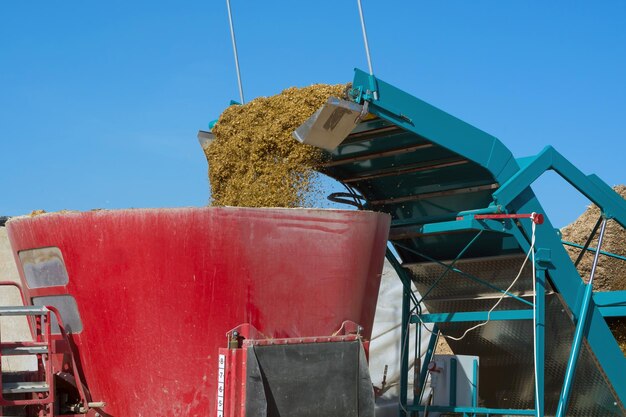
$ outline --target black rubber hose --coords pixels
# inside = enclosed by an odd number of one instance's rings
[[[362,204],[357,199],[362,197],[349,193],[343,192],[336,192],[328,195],[327,199],[330,201],[342,204],[352,205],[358,208],[362,208]]]

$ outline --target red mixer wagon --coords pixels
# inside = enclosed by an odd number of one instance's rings
[[[338,412],[348,416],[370,407],[374,397],[364,357],[372,327],[390,220],[388,215],[371,212],[297,209],[175,208],[56,213],[13,219],[6,224],[21,278],[26,308],[5,308],[4,313],[31,317],[35,341],[10,344],[10,348],[35,352],[39,362],[38,370],[3,381],[14,389],[3,394],[4,409],[27,408],[30,415],[149,416],[324,415]],[[60,313],[65,334],[55,320],[55,309]]]

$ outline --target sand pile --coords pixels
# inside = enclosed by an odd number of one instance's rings
[[[275,96],[258,98],[244,105],[233,105],[225,110],[212,130],[216,139],[204,149],[209,165],[209,179],[211,187],[212,205],[218,206],[271,207],[299,207],[306,206],[308,196],[316,191],[312,180],[315,174],[314,168],[324,161],[324,152],[317,148],[301,144],[291,137],[292,132],[325,103],[330,96],[343,97],[347,85],[318,85],[302,88],[290,88]]]
[[[626,290],[626,261],[601,255],[599,259],[594,280],[594,289],[604,291]],[[600,215],[600,211],[597,206],[592,205],[574,222],[561,230],[563,240],[570,241],[581,245],[585,243]],[[626,257],[626,231],[615,220],[610,220],[607,225],[601,250],[621,255]],[[626,355],[626,319],[620,319],[611,323],[611,328],[618,340],[622,349]],[[590,275],[594,254],[588,250],[578,265],[579,274],[587,281]],[[572,260],[576,260],[582,249],[565,246]],[[620,185],[613,189],[626,199],[626,186]],[[597,235],[590,246],[597,247]]]

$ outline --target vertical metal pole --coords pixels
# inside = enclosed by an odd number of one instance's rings
[[[408,377],[409,351],[409,331],[410,309],[410,297],[406,285],[403,286],[402,307],[402,319],[401,342],[401,353],[400,386],[400,392],[399,417],[405,417],[406,415],[405,411],[407,404]]]
[[[228,13],[229,22],[233,49],[235,61],[236,70],[238,85],[241,104],[245,104],[244,95],[241,78],[240,71],[236,41],[233,22],[231,8],[230,4],[230,0],[226,0]]]
[[[362,31],[364,42],[367,61],[370,75],[373,75],[373,68],[370,53],[368,40],[365,22],[363,13],[361,0],[357,0],[359,13],[360,17]]]
[[[436,324],[434,324],[431,331],[431,336],[429,340],[429,344],[426,351],[422,365],[420,373],[420,391],[417,405],[419,405],[424,394],[425,388],[425,383],[427,378],[428,372],[428,364],[432,359],[438,338],[439,329]]]
[[[478,382],[479,374],[478,376],[479,371],[478,366],[478,360],[474,358],[473,362],[473,366],[472,387],[472,408],[476,408],[478,404]]]
[[[449,406],[456,407],[457,380],[457,360],[454,358],[450,358],[450,368],[449,373],[450,371],[449,388]]]
[[[580,349],[582,342],[584,330],[586,325],[589,306],[591,300],[593,289],[593,282],[607,222],[606,218],[604,218],[601,226],[597,249],[592,266],[589,282],[586,286],[581,305],[580,312],[576,326],[571,350],[566,369],[564,382],[562,388],[556,413],[556,417],[564,417],[566,412],[573,382],[575,374],[575,370]]]
[[[421,353],[422,327],[420,323],[417,323],[415,330],[416,336],[414,354],[413,377],[413,405],[419,405],[421,388],[420,378],[421,364]],[[421,314],[421,309],[418,308],[416,314]]]
[[[536,361],[535,365],[536,379],[536,402],[535,406],[536,410],[536,417],[544,417],[544,398],[545,352],[545,285],[546,279],[545,270],[540,269],[536,271],[535,294],[535,301],[534,305],[535,311],[535,357]]]
[[[366,55],[370,77],[373,79],[374,75],[369,46],[367,32],[363,13],[361,0],[357,0],[358,7],[361,25]],[[373,85],[373,90],[372,92],[374,100],[378,100],[378,94]]]

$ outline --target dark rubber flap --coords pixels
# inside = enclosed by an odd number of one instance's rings
[[[277,345],[249,347],[247,358],[246,405],[246,417],[374,417],[374,399],[372,385],[362,344],[356,340],[352,342],[337,342]]]

